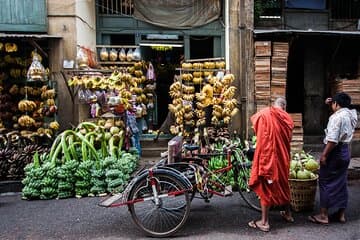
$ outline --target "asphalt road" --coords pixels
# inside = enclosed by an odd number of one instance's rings
[[[0,195],[0,240],[25,239],[39,240],[47,239],[85,240],[101,239],[105,240],[116,239],[146,239],[144,235],[133,223],[130,215],[126,207],[103,208],[96,205],[102,199],[98,197],[76,199],[76,198],[57,200],[42,200],[30,201],[22,200],[19,194],[13,195]],[[350,198],[346,224],[332,223],[327,226],[320,225],[308,222],[306,217],[313,212],[306,212],[294,213],[295,223],[286,223],[282,220],[277,211],[273,210],[270,216],[271,230],[268,234],[247,227],[249,220],[258,219],[260,214],[248,208],[238,194],[227,198],[215,197],[208,203],[196,198],[192,203],[190,215],[185,225],[174,237],[178,239],[250,239],[302,240],[307,239],[315,240],[320,239],[329,240],[333,239],[352,240],[360,240],[360,180],[349,181]],[[318,200],[317,198],[315,208],[317,208]]]

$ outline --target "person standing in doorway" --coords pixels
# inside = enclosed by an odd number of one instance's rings
[[[290,155],[290,144],[292,136],[292,132],[294,125],[292,118],[285,110],[287,104],[285,98],[279,97],[274,102],[273,106],[262,109],[251,117],[251,121],[255,132],[257,141],[250,177],[249,186],[260,198],[261,210],[261,220],[253,220],[248,223],[249,227],[266,232],[270,231],[269,218],[269,210],[271,206],[285,206],[285,211],[280,211],[281,216],[288,222],[294,222],[290,209],[290,189],[288,179],[289,175]]]
[[[136,108],[134,105],[132,108],[126,111],[126,123],[127,127],[126,130],[128,135],[130,135],[131,143],[132,147],[135,147],[137,150],[139,156],[141,156],[142,152],[140,141],[140,131],[137,124],[136,117],[135,112],[136,114]]]
[[[329,219],[339,222],[344,223],[346,222],[345,211],[348,203],[347,172],[351,156],[349,146],[352,139],[355,127],[357,123],[357,114],[356,110],[350,110],[351,99],[349,95],[343,92],[341,92],[336,94],[333,98],[326,99],[325,103],[330,104],[333,112],[329,119],[325,133],[324,143],[325,145],[319,160],[320,164],[319,179],[320,205],[320,213],[316,215],[312,215],[307,218],[312,222],[322,224],[329,224]],[[339,209],[330,218],[328,215],[328,210],[331,208]]]

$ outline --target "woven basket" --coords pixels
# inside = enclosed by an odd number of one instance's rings
[[[315,197],[317,188],[317,181],[318,177],[314,178],[316,179],[289,179],[290,190],[291,196],[291,206],[294,211],[313,210],[314,205],[315,201]]]

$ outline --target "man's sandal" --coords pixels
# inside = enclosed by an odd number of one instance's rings
[[[252,222],[251,220],[248,224],[248,226],[254,229],[257,229],[263,232],[269,232],[270,230],[270,226],[267,226],[263,225],[260,223],[254,220]]]
[[[308,215],[308,220],[311,222],[323,225],[328,225],[328,221],[325,221],[320,219],[316,216],[314,215],[310,215],[309,217]]]

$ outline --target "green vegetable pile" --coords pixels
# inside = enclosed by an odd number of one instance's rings
[[[226,172],[222,173],[216,173],[215,175],[211,175],[210,180],[219,181],[219,180],[227,186],[232,186],[232,188],[236,188],[240,187],[242,189],[247,189],[247,181],[250,175],[250,167],[245,166],[243,163],[251,162],[246,157],[239,153],[242,151],[242,146],[239,139],[232,139],[230,144],[235,144],[239,147],[235,150],[231,160],[233,164],[239,164],[240,170],[238,177],[238,181],[239,185],[237,187],[234,178],[234,173],[232,169]],[[208,165],[209,170],[214,171],[226,167],[228,163],[225,155],[220,155],[218,156],[214,156],[209,160]],[[226,142],[217,142],[214,147],[218,152]],[[219,190],[218,188],[214,190]]]
[[[130,175],[136,168],[139,157],[137,153],[133,150],[126,152],[123,148],[123,144],[125,135],[123,130],[113,128],[111,132],[102,127],[90,122],[82,122],[78,127],[73,130],[66,130],[59,134],[53,143],[49,153],[40,155],[36,152],[33,158],[33,162],[24,167],[25,177],[22,182],[24,185],[22,192],[23,199],[46,199],[90,196],[99,195],[109,192],[119,192],[123,190],[130,177]]]

